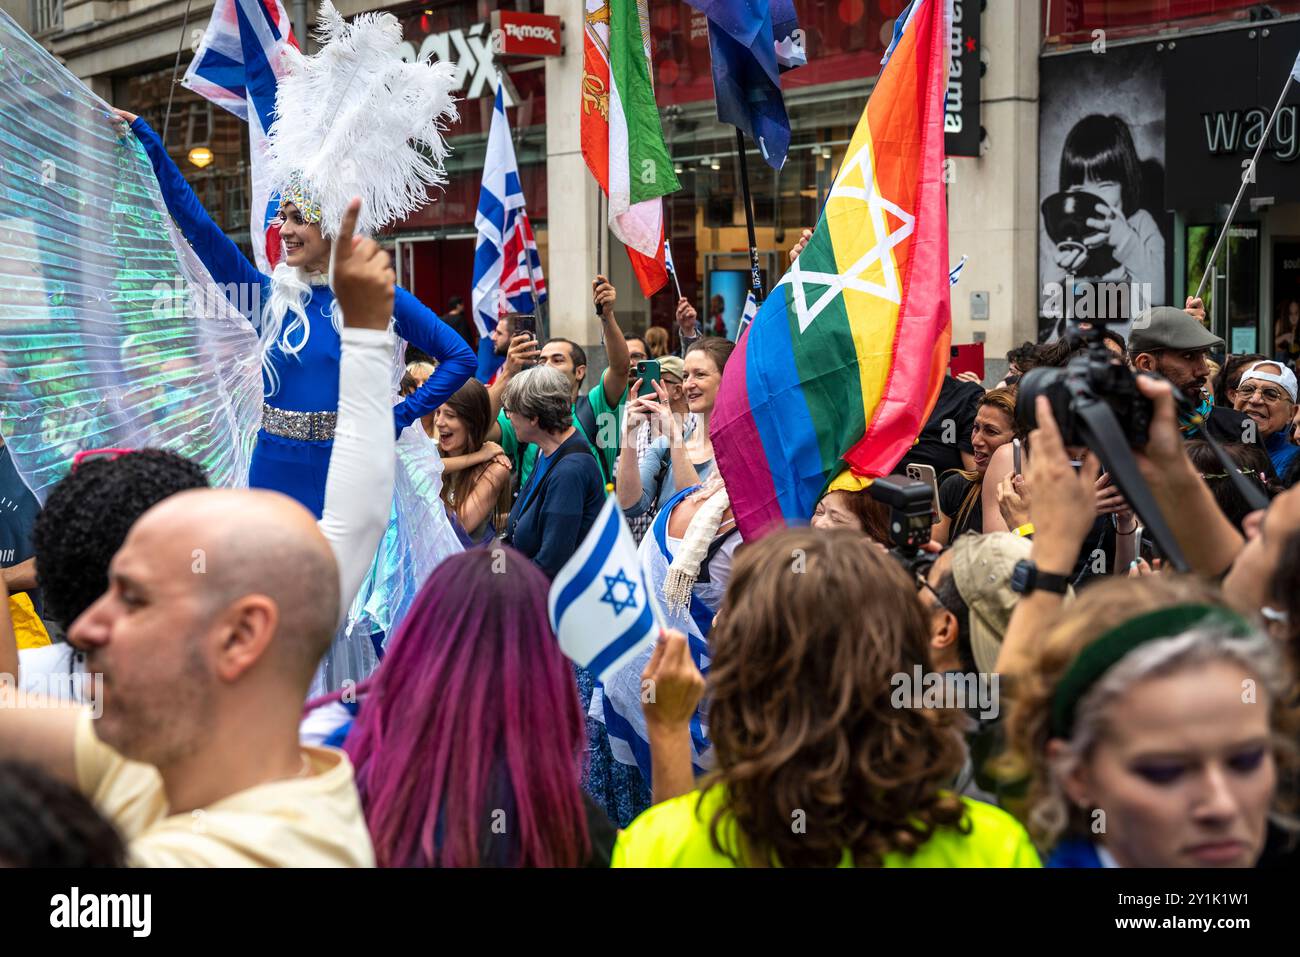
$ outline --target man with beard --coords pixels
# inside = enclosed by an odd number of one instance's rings
[[[1185,440],[1204,437],[1202,431],[1220,442],[1254,444],[1262,441],[1252,420],[1243,413],[1215,405],[1207,388],[1211,373],[1208,360],[1211,350],[1224,346],[1224,340],[1212,334],[1189,313],[1170,306],[1157,306],[1146,311],[1134,322],[1128,344],[1129,361],[1134,371],[1154,373],[1164,376],[1196,409],[1195,415],[1179,412],[1179,426]]]

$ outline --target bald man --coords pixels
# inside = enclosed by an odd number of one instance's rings
[[[338,607],[337,568],[329,545],[306,508],[275,492],[204,489],[178,494],[151,508],[134,526],[110,566],[110,589],[71,626],[68,640],[86,654],[88,673],[103,676],[96,709],[14,708],[0,712],[0,754],[38,764],[80,789],[124,833],[133,864],[155,866],[373,866],[373,855],[347,757],[332,749],[299,747],[298,715],[315,666],[332,638]]]

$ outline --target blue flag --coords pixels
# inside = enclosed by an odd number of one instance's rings
[[[778,63],[782,72],[806,65],[807,61],[804,35],[799,26],[793,0],[771,0],[771,15],[773,23],[773,32]]]
[[[776,170],[784,165],[791,135],[779,77],[780,71],[773,22],[773,2],[780,8],[788,48],[797,34],[797,24],[793,25],[793,4],[788,0],[688,0],[689,4],[708,18],[710,43],[717,114],[720,121],[736,126],[757,144],[766,162]],[[792,65],[798,64],[788,55]]]
[[[657,636],[659,628],[638,557],[637,547],[615,496],[611,495],[574,556],[558,571],[550,589],[548,605],[550,619],[562,651],[574,662],[593,673],[601,683],[631,660]]]

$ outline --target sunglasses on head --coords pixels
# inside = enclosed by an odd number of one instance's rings
[[[132,449],[116,448],[101,448],[99,449],[85,450],[75,453],[72,462],[71,471],[75,472],[80,464],[88,459],[105,456],[111,461],[115,460],[121,456],[136,451]]]

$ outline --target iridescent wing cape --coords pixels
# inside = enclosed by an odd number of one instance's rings
[[[111,117],[109,108],[0,10],[0,428],[20,474],[41,501],[66,472],[76,451],[98,448],[164,447],[203,464],[214,486],[244,486],[260,416],[262,384],[256,334],[247,320],[235,311],[173,225],[141,145]]]

